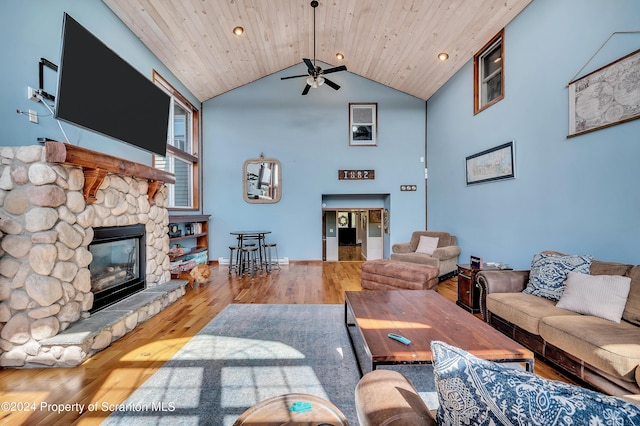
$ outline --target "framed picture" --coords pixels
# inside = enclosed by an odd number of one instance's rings
[[[369,214],[370,218],[370,223],[381,223],[381,218],[382,214],[381,210],[370,210]]]
[[[470,156],[466,157],[466,184],[469,185],[507,179],[515,178],[515,163],[514,140],[504,144],[481,152]]]
[[[349,145],[354,146],[373,146],[377,145],[377,103],[349,103]]]
[[[569,92],[569,137],[575,136],[621,123],[640,118],[640,72],[640,49],[568,84]]]

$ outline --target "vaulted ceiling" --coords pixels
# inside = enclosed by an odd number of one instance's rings
[[[307,69],[301,58],[313,58],[313,9],[307,0],[102,0],[201,102],[292,66],[292,74],[305,74]],[[347,65],[348,71],[419,98],[426,100],[433,94],[483,46],[533,0],[320,0],[316,12],[316,59],[332,66]],[[232,29],[241,25],[246,31],[240,36],[234,35]],[[436,56],[441,52],[447,52],[450,58],[443,62]],[[330,78],[340,85],[340,72]],[[346,57],[341,61],[335,57],[339,51]]]

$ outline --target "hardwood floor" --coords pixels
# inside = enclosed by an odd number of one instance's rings
[[[364,257],[362,254],[362,247],[360,243],[359,244],[350,246],[346,245],[342,245],[338,247],[338,259],[341,261],[365,261]]]
[[[100,423],[114,406],[121,403],[180,349],[193,336],[230,303],[247,303],[340,304],[344,302],[344,291],[360,291],[360,269],[362,262],[329,262],[311,261],[283,265],[281,270],[252,279],[228,276],[226,266],[212,265],[210,281],[202,286],[189,287],[186,295],[175,303],[78,367],[66,369],[0,369],[0,424],[71,424],[92,425]],[[455,302],[457,295],[457,278],[440,283],[438,293]],[[541,376],[557,380],[568,381],[551,367],[536,359],[535,371]],[[98,410],[88,411],[86,407],[90,404],[96,404]],[[83,413],[79,413],[79,406],[85,406]]]

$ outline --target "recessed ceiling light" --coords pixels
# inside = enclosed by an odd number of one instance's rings
[[[344,55],[342,53],[338,53],[337,52],[336,57],[338,60],[342,60],[344,59]]]
[[[446,61],[449,57],[449,56],[446,52],[442,52],[438,54],[438,59],[441,61]]]
[[[238,36],[242,35],[244,32],[244,28],[240,26],[238,26],[233,29],[233,33]]]

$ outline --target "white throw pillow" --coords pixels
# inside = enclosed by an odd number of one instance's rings
[[[438,246],[439,238],[437,237],[420,236],[419,244],[415,252],[418,253],[422,253],[432,255],[434,251]]]
[[[595,316],[615,322],[620,323],[630,289],[630,277],[611,275],[591,275],[573,272],[568,272],[564,291],[556,307],[573,311],[578,313]]]

